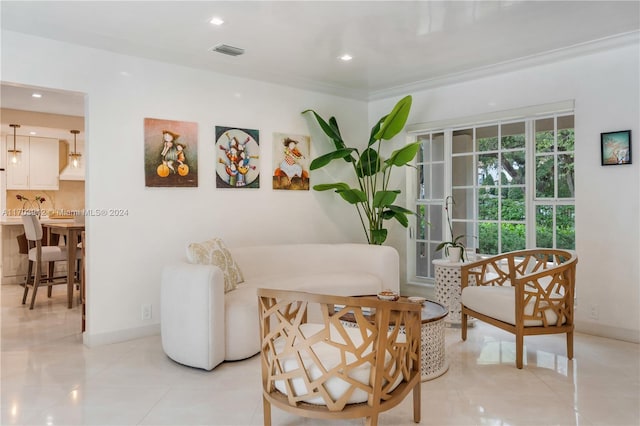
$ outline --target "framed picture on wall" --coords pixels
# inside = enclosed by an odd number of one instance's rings
[[[272,183],[273,189],[284,190],[309,190],[309,176],[310,136],[304,135],[297,135],[285,133],[273,133],[273,176]]]
[[[631,164],[632,160],[631,153],[631,130],[626,130],[624,131],[620,131],[601,133],[601,165],[614,165]]]
[[[198,187],[197,159],[198,125],[194,122],[145,118],[144,127],[145,187]]]
[[[259,130],[219,126],[215,126],[216,164],[216,188],[260,188],[259,176],[260,172],[259,139]]]

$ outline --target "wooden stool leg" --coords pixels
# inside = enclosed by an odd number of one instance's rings
[[[32,274],[33,270],[33,263],[30,259],[28,262],[28,268],[25,282],[25,286],[23,294],[22,304],[25,304],[26,302],[27,297],[28,293],[28,288],[31,283]]]
[[[54,267],[55,263],[53,262],[48,262],[48,273],[47,278],[49,278],[48,283],[48,290],[47,292],[49,299],[52,295],[52,289],[53,283],[51,280],[52,277],[54,277]]]
[[[38,288],[40,284],[42,271],[41,262],[34,262],[36,263],[35,270],[35,277],[34,281],[31,301],[29,310],[30,309],[31,311],[34,307],[37,291]]]

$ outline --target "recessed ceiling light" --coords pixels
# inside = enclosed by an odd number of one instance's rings
[[[38,93],[33,93],[32,96],[34,98],[42,98],[42,94]]]
[[[339,57],[342,61],[349,61],[353,59],[351,55],[347,54],[345,54]]]
[[[224,20],[219,17],[213,17],[212,19],[211,17],[210,23],[214,25],[219,26],[223,24],[224,22]]]
[[[30,133],[29,131],[30,135],[35,135],[38,133],[34,131],[30,131]]]

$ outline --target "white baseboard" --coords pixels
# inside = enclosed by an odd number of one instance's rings
[[[89,347],[94,347],[109,344],[117,343],[136,339],[160,334],[160,325],[158,322],[157,324],[147,325],[146,326],[95,334],[83,333],[83,344]]]
[[[593,322],[587,322],[581,321],[575,323],[575,331],[587,334],[635,343],[640,343],[640,330],[609,326]]]

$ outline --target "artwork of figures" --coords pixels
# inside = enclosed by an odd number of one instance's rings
[[[198,187],[197,174],[197,123],[189,122],[144,118],[145,185],[149,187]]]
[[[217,157],[216,164],[216,187],[221,188],[259,188],[259,130],[254,130],[215,126],[215,132]]]
[[[273,138],[273,167],[274,171],[273,176],[273,189],[294,190],[309,190],[309,169],[310,137],[301,135],[294,135],[279,133],[274,133]]]

